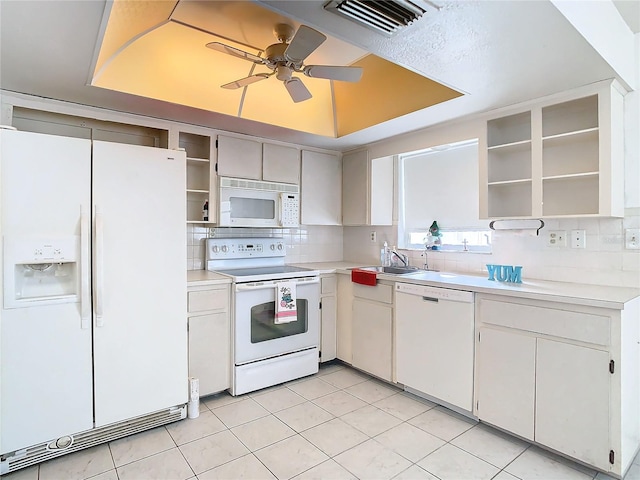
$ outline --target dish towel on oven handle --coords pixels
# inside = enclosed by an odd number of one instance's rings
[[[276,285],[276,299],[275,320],[275,324],[280,324],[292,322],[297,320],[296,291],[296,282],[286,281],[284,282],[278,282]]]

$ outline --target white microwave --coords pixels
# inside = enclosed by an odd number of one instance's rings
[[[218,226],[230,227],[297,227],[299,223],[299,185],[259,181],[225,177],[219,177],[219,205]]]

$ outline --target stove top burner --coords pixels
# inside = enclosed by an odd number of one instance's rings
[[[234,277],[234,278],[239,279],[246,277],[266,276],[272,279],[282,278],[282,275],[297,274],[296,276],[314,276],[318,273],[310,269],[299,267],[282,265],[280,266],[256,267],[216,270],[216,272]]]

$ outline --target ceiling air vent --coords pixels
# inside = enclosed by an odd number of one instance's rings
[[[402,0],[332,0],[323,6],[327,10],[343,16],[379,33],[390,36],[410,25],[427,11],[418,1]]]

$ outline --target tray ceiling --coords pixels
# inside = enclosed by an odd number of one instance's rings
[[[115,0],[105,12],[105,29],[91,82],[93,86],[237,117],[327,137],[340,137],[463,95],[455,90],[331,36],[305,60],[305,64],[330,65],[358,65],[364,68],[362,80],[357,83],[337,82],[298,75],[312,94],[312,99],[298,103],[292,102],[283,84],[274,77],[238,90],[221,89],[220,85],[257,73],[269,73],[266,67],[205,48],[206,43],[216,41],[263,57],[266,46],[277,42],[272,30],[277,23],[287,23],[297,30],[300,23],[254,3],[245,1],[207,2],[192,0],[164,1]]]

